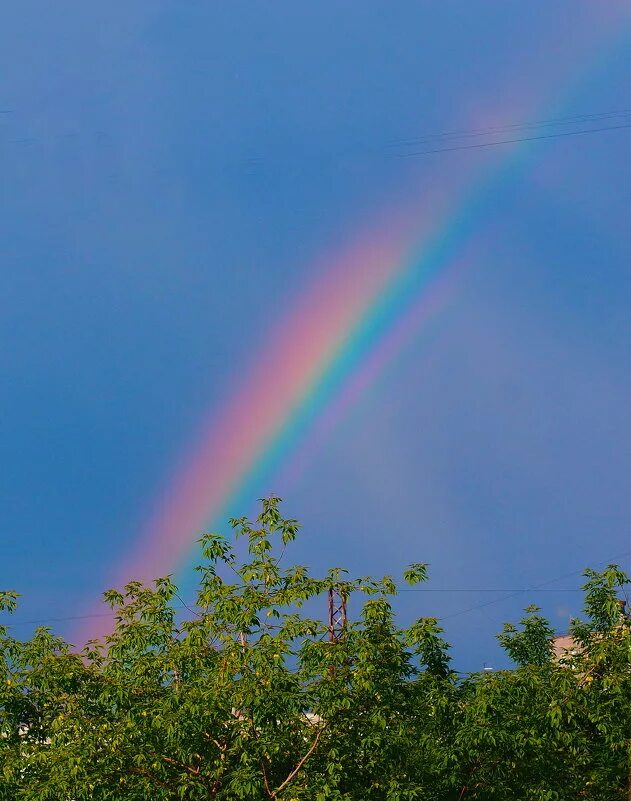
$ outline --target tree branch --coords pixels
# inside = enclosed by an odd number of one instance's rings
[[[171,785],[163,781],[154,775],[150,772],[138,766],[131,767],[131,772],[144,777],[148,779],[158,786],[166,790],[173,792],[175,788]]]
[[[172,758],[165,756],[161,756],[162,760],[170,764],[185,770],[193,775],[198,776],[200,772],[200,768],[195,768]]]
[[[270,787],[267,775],[267,771],[265,766],[265,762],[264,758],[261,758],[261,767],[263,776],[264,784],[267,795],[271,798],[275,798],[276,794]]]
[[[221,754],[223,760],[227,747],[227,743],[222,744],[216,739],[206,732],[202,732],[202,736],[206,738],[210,742],[214,744]]]
[[[276,790],[272,792],[271,798],[276,799],[281,792],[288,786],[316,749],[325,727],[321,727],[318,731],[314,740],[310,748],[287,777]]]

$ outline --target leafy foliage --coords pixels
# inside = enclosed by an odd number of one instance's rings
[[[26,643],[11,637],[9,626],[0,627],[0,799],[8,801],[176,801],[277,799],[287,801],[493,801],[589,799],[600,801],[628,798],[631,629],[617,596],[629,579],[614,566],[586,573],[585,620],[572,624],[576,650],[559,661],[553,656],[550,625],[530,606],[519,628],[507,624],[499,640],[518,667],[511,670],[460,677],[450,667],[449,650],[436,619],[421,619],[402,629],[396,623],[391,602],[398,589],[392,578],[352,577],[337,567],[317,579],[303,565],[283,566],[285,552],[298,533],[298,522],[281,517],[278,498],[269,498],[254,523],[242,518],[231,521],[236,537],[247,541],[247,555],[240,559],[234,543],[212,533],[202,536],[196,606],[184,606],[170,577],[158,578],[150,588],[136,581],[104,594],[116,624],[103,642],[91,641],[80,654],[43,627]],[[336,641],[330,642],[326,623],[305,613],[333,586],[354,605],[363,596],[363,606]],[[427,579],[427,565],[416,563],[403,574],[412,585]],[[0,610],[10,613],[18,603],[16,593],[0,593]]]

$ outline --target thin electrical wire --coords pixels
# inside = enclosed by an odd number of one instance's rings
[[[440,132],[412,138],[395,140],[381,149],[391,150],[434,140],[450,138],[464,138],[484,136],[492,136],[512,131],[527,130],[550,126],[580,124],[631,115],[631,110],[624,109],[616,111],[601,112],[547,120],[506,124],[502,126],[490,127],[486,129],[476,129]],[[618,130],[631,127],[631,122],[622,124],[570,131],[563,131],[533,136],[503,139],[467,144],[463,144],[410,152],[391,153],[389,157],[408,158],[462,150],[477,149],[515,143]],[[36,141],[41,137],[27,137],[7,141],[11,143],[30,143]],[[263,156],[256,156],[246,159],[246,163],[262,164],[265,160]],[[13,113],[13,109],[0,110],[0,113]]]
[[[548,127],[560,125],[569,125],[600,121],[617,117],[628,117],[631,113],[631,108],[622,110],[587,114],[536,121],[526,121],[519,123],[512,123],[476,129],[461,129],[457,131],[442,132],[403,139],[394,140],[394,145],[411,145],[425,141],[444,138],[461,138],[495,134],[522,129],[526,130],[541,127]]]
[[[565,579],[584,574],[585,568],[578,568],[547,580],[538,584],[514,590],[501,590],[497,588],[400,588],[397,592],[475,592],[503,592],[508,593],[501,597],[487,601],[439,618],[442,621],[468,613],[531,592],[580,592],[583,588],[549,588],[549,585]],[[111,617],[117,614],[116,609],[109,612],[80,615],[34,619],[22,621],[13,619],[8,626],[38,625],[49,622],[60,622]],[[615,561],[631,556],[631,549],[612,556],[607,559],[598,560],[596,564],[602,565],[615,563]],[[176,594],[182,605],[174,605],[174,609],[186,609],[195,614],[194,610],[178,595]]]
[[[540,591],[548,585],[552,583],[584,573],[584,567],[561,575],[536,585],[512,592],[499,598],[490,600],[439,618],[440,622],[456,617],[508,600],[528,592]],[[621,559],[631,555],[631,549],[606,560],[601,560],[596,564],[611,564],[617,559]]]
[[[598,133],[631,128],[631,123],[626,123],[620,125],[561,132],[555,133],[543,134],[534,136],[497,140],[495,141],[453,146],[445,148],[437,148],[428,150],[416,151],[410,153],[396,154],[400,158],[408,158],[447,152],[491,147],[508,144],[573,136]]]
[[[504,593],[528,591],[535,588],[519,588],[521,589],[509,588],[504,589],[496,588],[413,588],[398,588],[397,593],[410,592],[467,593],[505,592]],[[542,592],[579,592],[581,588],[546,588],[537,591]]]
[[[509,598],[527,592],[553,592],[557,593],[582,592],[581,588],[545,588],[544,585],[560,579],[569,575],[576,575],[572,573],[546,582],[542,585],[517,589],[483,588],[399,588],[396,593],[495,593],[499,592],[510,593],[504,597]],[[54,622],[66,622],[78,620],[113,617],[118,613],[114,610],[109,612],[25,620],[12,620],[9,626],[39,625]],[[185,609],[199,617],[200,614],[176,594],[181,603],[171,608],[179,610]],[[482,604],[464,611],[472,611],[488,604]],[[503,599],[495,599],[489,603],[499,602]]]

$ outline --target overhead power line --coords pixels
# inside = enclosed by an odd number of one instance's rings
[[[437,148],[406,153],[398,154],[399,158],[408,158],[434,154],[438,153],[491,147],[508,144],[573,136],[599,133],[603,132],[631,128],[631,122],[623,124],[612,126],[542,134],[532,136],[497,140],[467,144],[451,146],[443,148]]]
[[[444,616],[440,620],[442,621],[463,615],[513,598],[528,592],[541,591],[550,584],[584,573],[583,568],[560,575],[554,578],[533,586],[519,590],[513,591],[501,597],[484,602]],[[600,560],[599,564],[611,564],[616,560],[631,556],[631,550],[613,556],[606,560]]]
[[[464,138],[505,133],[510,131],[535,129],[541,127],[549,127],[586,124],[592,122],[597,122],[618,117],[627,118],[631,115],[631,108],[622,110],[583,114],[536,121],[525,121],[517,123],[506,123],[502,125],[490,126],[485,128],[456,130],[423,135],[406,139],[395,140],[396,145],[412,145],[433,139],[452,138]]]
[[[508,136],[512,134],[560,126],[565,127],[592,124],[614,119],[627,120],[631,117],[631,109],[617,110],[576,115],[543,120],[525,121],[481,128],[446,131],[405,138],[396,139],[376,149],[388,151],[389,157],[410,158],[462,150],[478,149],[516,143],[599,133],[623,129],[631,127],[631,121],[617,124],[536,134],[525,136]],[[488,141],[473,142],[416,150],[409,152],[396,152],[397,148],[402,150],[424,143],[430,144],[441,140],[478,138],[487,137]],[[241,161],[250,165],[259,166],[266,161],[265,155],[255,155]],[[16,139],[6,140],[12,143],[28,143],[38,141],[41,137],[24,137]],[[12,113],[13,109],[0,110],[0,114]],[[336,158],[336,154],[328,154],[327,158]],[[373,152],[374,148],[368,147],[366,152]],[[345,153],[338,153],[341,158],[345,158]],[[496,137],[506,135],[500,139]]]
[[[506,593],[511,592],[524,592],[533,590],[536,588],[519,588],[521,589],[511,588],[504,589],[498,588],[415,588],[398,588],[397,593],[408,592],[425,592],[448,593],[475,593],[502,592]],[[544,588],[536,591],[543,592],[580,592],[581,588]]]
[[[526,593],[535,593],[548,592],[557,593],[582,592],[581,588],[574,587],[550,588],[548,584],[580,574],[583,570],[578,570],[567,573],[534,586],[518,588],[468,588],[464,587],[446,588],[398,588],[397,593],[495,593],[500,592],[508,594],[443,617],[439,620],[444,620],[464,614],[517,596]],[[108,612],[43,618],[26,620],[14,620],[10,622],[9,626],[41,625],[51,623],[115,617],[117,611],[113,610]],[[198,613],[180,598],[181,604],[174,605],[172,609],[181,610],[186,609],[195,615]],[[613,558],[620,558],[631,555],[630,551]]]

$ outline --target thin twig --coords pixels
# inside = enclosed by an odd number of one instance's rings
[[[261,758],[261,767],[263,776],[264,784],[267,795],[271,798],[275,798],[276,794],[272,790],[269,784],[264,758]]]
[[[273,793],[270,797],[275,799],[289,784],[295,777],[308,759],[314,752],[318,744],[325,727],[321,727],[318,731],[314,740],[310,748],[283,782]]]
[[[198,776],[200,772],[200,768],[194,768],[179,761],[172,758],[166,756],[162,756],[163,761],[183,769],[187,771],[193,775]]]
[[[130,772],[143,776],[153,782],[160,787],[167,790],[172,792],[175,788],[171,785],[161,780],[157,777],[148,771],[140,767],[133,767]]]

